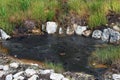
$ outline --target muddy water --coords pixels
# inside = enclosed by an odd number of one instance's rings
[[[59,63],[63,64],[66,71],[72,71],[77,72],[82,71],[84,72],[98,75],[101,74],[101,71],[93,69],[88,66],[89,61],[88,58],[91,54],[97,48],[94,46],[98,45],[102,45],[103,43],[103,42],[89,38],[82,37],[74,35],[74,36],[61,37],[57,37],[52,35],[45,35],[41,36],[27,36],[16,38],[10,39],[12,40],[5,41],[1,44],[3,45],[9,49],[9,51],[8,53],[12,56],[14,56],[18,58],[27,59],[42,61],[48,61],[54,63]]]

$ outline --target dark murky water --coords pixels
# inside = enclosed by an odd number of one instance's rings
[[[9,53],[11,56],[15,56],[15,54],[18,58],[33,59],[31,60],[47,61],[45,60],[55,63],[62,63],[64,66],[66,71],[73,71],[77,72],[81,71],[89,73],[98,75],[101,74],[99,71],[89,68],[88,63],[88,58],[92,52],[96,49],[95,45],[102,44],[104,44],[101,41],[92,39],[91,38],[87,38],[74,35],[74,36],[61,37],[57,37],[52,35],[46,35],[42,36],[31,36],[16,38],[3,42],[3,45],[7,47],[9,49]]]

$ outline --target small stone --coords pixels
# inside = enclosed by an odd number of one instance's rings
[[[75,28],[75,33],[78,35],[82,35],[85,30],[87,30],[87,26],[77,26],[76,30]]]
[[[6,73],[4,71],[0,71],[0,78]]]
[[[89,37],[92,32],[91,30],[85,30],[82,34],[83,36],[88,37]]]
[[[120,80],[120,74],[113,74],[112,77],[114,80]]]
[[[9,66],[7,65],[6,64],[3,68],[4,72],[5,71],[9,70]]]
[[[19,72],[13,75],[14,78],[16,78],[23,74],[24,72],[25,71],[20,71],[22,72]]]
[[[61,26],[59,29],[59,34],[63,34],[63,30]]]
[[[116,25],[114,25],[113,28],[114,30],[119,31],[120,31],[120,27],[119,27]]]
[[[26,69],[25,72],[27,76],[29,76],[33,75],[37,73],[34,69]]]
[[[1,39],[5,40],[11,38],[6,32],[1,29],[0,28]]]
[[[92,38],[100,39],[102,34],[102,31],[98,30],[94,30],[92,34]]]
[[[14,75],[10,74],[6,76],[5,80],[13,80],[13,76]]]
[[[49,74],[54,72],[54,70],[50,69],[52,70],[40,70],[40,74]]]
[[[61,74],[55,73],[51,73],[50,78],[50,79],[55,80],[61,80],[65,77]]]
[[[34,75],[27,80],[36,80],[40,77],[38,75]]]
[[[19,63],[13,62],[14,63],[10,63],[10,67],[14,68],[18,68],[19,67]]]
[[[46,29],[47,33],[50,34],[54,34],[55,33],[57,29],[57,25],[56,22],[47,22]]]
[[[73,35],[74,34],[74,30],[69,27],[67,27],[66,34],[69,35]]]

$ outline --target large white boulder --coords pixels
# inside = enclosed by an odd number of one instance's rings
[[[6,32],[1,29],[0,28],[1,39],[5,40],[11,38]]]
[[[57,23],[55,22],[47,22],[46,29],[47,33],[50,34],[54,34],[57,30]]]
[[[65,77],[61,74],[55,73],[51,73],[50,78],[50,79],[55,80],[61,80]]]
[[[10,63],[10,67],[14,68],[18,68],[19,67],[19,63],[13,62],[14,63]]]
[[[100,30],[94,30],[92,34],[92,38],[100,39],[102,35],[102,31]]]
[[[113,74],[112,76],[113,80],[120,80],[120,74]]]
[[[75,33],[78,35],[82,35],[85,30],[87,30],[87,26],[77,26],[75,30]]]
[[[40,77],[37,75],[33,75],[32,77],[28,78],[28,80],[36,80]]]
[[[5,80],[13,80],[13,76],[14,75],[10,74],[6,76]]]
[[[26,76],[30,76],[36,74],[37,72],[33,69],[27,69],[25,70]]]

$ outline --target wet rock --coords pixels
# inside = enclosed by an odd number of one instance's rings
[[[14,68],[18,68],[19,67],[19,63],[13,62],[14,63],[10,63],[10,67]]]
[[[92,34],[92,38],[100,39],[102,35],[102,31],[100,30],[94,30]]]
[[[9,70],[9,66],[8,65],[4,65],[3,70],[5,71]]]
[[[90,30],[85,30],[82,34],[83,36],[88,37],[91,35],[92,31]]]
[[[101,41],[108,42],[109,41],[110,33],[110,29],[104,29],[102,35],[101,39],[103,40]]]
[[[23,74],[24,72],[25,71],[21,71],[13,75],[14,78],[16,78]]]
[[[14,75],[10,74],[6,76],[5,80],[13,80],[13,76]]]
[[[120,33],[116,31],[112,31],[114,32],[109,32],[111,33],[110,38],[110,43],[115,43],[120,40]]]
[[[120,32],[120,27],[119,27],[116,25],[115,24],[112,28],[115,30]]]
[[[0,38],[4,40],[11,38],[10,35],[9,35],[4,31],[1,29],[0,28],[0,33],[1,37]]]
[[[37,75],[33,75],[32,77],[28,78],[28,80],[36,80],[40,77]]]
[[[43,75],[47,74],[54,73],[54,70],[50,69],[52,70],[46,70],[48,69],[44,70],[40,70],[40,74],[45,74]]]
[[[112,76],[113,80],[120,80],[120,74],[113,74]]]
[[[77,26],[76,30],[75,28],[75,33],[78,35],[82,35],[85,30],[87,30],[87,26]]]
[[[55,80],[61,80],[65,77],[61,74],[55,73],[51,73],[50,78],[50,79]]]
[[[69,27],[67,27],[66,34],[69,35],[73,35],[74,33],[74,29],[72,29]]]
[[[29,76],[33,75],[37,73],[34,69],[26,69],[25,72],[27,76]]]
[[[59,34],[63,34],[63,30],[61,26],[59,29]]]
[[[47,22],[46,29],[47,33],[50,34],[54,34],[55,33],[57,29],[57,25],[56,22]]]
[[[6,73],[4,71],[0,71],[0,78]]]

